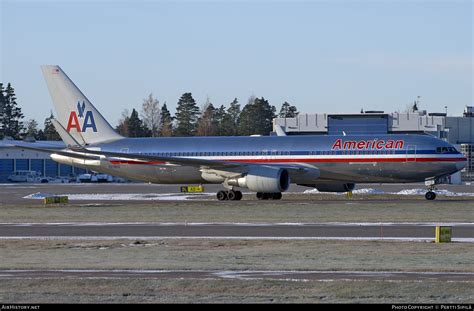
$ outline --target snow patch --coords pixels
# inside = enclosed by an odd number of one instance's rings
[[[352,191],[353,194],[381,194],[404,195],[409,195],[424,196],[428,189],[407,189],[401,190],[397,192],[386,192],[378,189],[370,188],[363,188]],[[474,193],[454,192],[443,189],[433,191],[438,195],[449,196],[463,196],[474,197]],[[312,189],[310,190],[306,190],[302,193],[309,194],[325,194],[342,195],[345,193],[325,192],[321,192],[316,189]]]
[[[425,189],[405,189],[398,192],[393,193],[393,194],[402,195],[423,195],[428,191]]]
[[[354,194],[384,194],[385,192],[381,190],[377,189],[369,188],[364,188],[362,189],[353,190],[352,193]]]
[[[213,193],[191,194],[180,194],[168,193],[160,194],[138,193],[130,193],[96,194],[50,194],[39,192],[22,197],[28,199],[43,199],[49,196],[68,196],[69,200],[79,200],[116,201],[118,200],[123,201],[144,200],[148,201],[159,200],[171,200],[175,201],[180,200],[187,200],[194,199],[197,197],[210,196],[214,195]]]

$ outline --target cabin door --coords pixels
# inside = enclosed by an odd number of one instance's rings
[[[406,161],[409,162],[415,162],[416,160],[416,145],[408,145],[407,148],[406,157]]]

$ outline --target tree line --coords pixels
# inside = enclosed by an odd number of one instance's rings
[[[159,102],[151,93],[143,102],[140,113],[134,108],[131,113],[127,109],[123,112],[116,129],[121,135],[128,137],[202,136],[237,136],[260,135],[269,135],[273,127],[272,121],[274,117],[288,118],[298,116],[297,108],[285,101],[282,105],[278,114],[275,106],[271,105],[264,97],[259,98],[252,96],[242,108],[236,97],[228,106],[223,105],[216,107],[208,98],[205,104],[200,108],[190,92],[183,94],[178,101],[174,117],[169,110],[165,101],[161,106]]]
[[[0,139],[8,137],[14,139],[23,139],[30,137],[39,140],[60,140],[60,136],[55,129],[52,120],[54,117],[52,111],[50,112],[50,116],[45,119],[43,124],[43,128],[39,130],[39,123],[34,119],[30,119],[24,122],[24,115],[17,101],[14,89],[9,82],[5,88],[3,83],[0,83]]]
[[[295,117],[298,113],[297,108],[285,101],[277,115],[276,107],[271,105],[264,97],[259,98],[252,96],[242,108],[236,97],[227,107],[223,105],[216,107],[208,98],[205,104],[199,107],[192,95],[189,91],[181,96],[177,104],[176,113],[172,115],[165,102],[161,105],[159,101],[151,94],[144,99],[139,113],[134,107],[131,112],[124,110],[116,128],[117,132],[126,137],[158,137],[181,136],[233,136],[268,135],[272,130],[272,120],[276,117]],[[23,113],[17,101],[14,89],[9,82],[5,88],[3,83],[0,83],[0,139],[7,137],[18,139],[32,138],[38,140],[61,140],[59,135],[52,124],[53,112],[44,120],[42,130],[35,119],[30,119],[25,122]]]

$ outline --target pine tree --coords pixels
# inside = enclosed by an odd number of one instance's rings
[[[214,135],[217,136],[223,136],[222,126],[223,122],[224,119],[227,114],[226,107],[223,105],[222,105],[217,109],[215,110],[214,119],[216,128],[215,131]]]
[[[129,113],[128,109],[124,109],[122,112],[121,117],[118,124],[115,129],[120,135],[127,137],[129,137]]]
[[[4,138],[3,131],[4,130],[2,130],[4,126],[3,123],[3,113],[6,102],[6,100],[4,94],[4,90],[3,83],[0,83],[0,139],[2,139]]]
[[[23,124],[21,120],[24,118],[20,107],[18,107],[14,90],[10,83],[8,83],[7,87],[2,93],[4,94],[1,99],[2,103],[1,107],[0,122],[1,127],[0,130],[0,137],[11,137],[15,139],[19,139],[20,135],[23,130]]]
[[[37,140],[39,139],[38,134],[38,122],[34,119],[29,119],[26,123],[25,136],[28,138],[33,138]]]
[[[217,111],[212,104],[210,102],[202,113],[201,117],[199,118],[197,128],[196,135],[199,136],[212,136],[216,135],[217,128],[216,111]]]
[[[42,140],[42,141],[46,140],[46,137],[43,130],[41,129],[39,129],[37,135],[37,140]]]
[[[223,117],[219,127],[219,134],[225,136],[234,136],[238,134],[238,130],[240,114],[241,112],[240,105],[236,97],[230,104],[230,106],[227,110]]]
[[[283,103],[278,116],[280,118],[293,118],[297,116],[299,112],[298,112],[296,107],[291,105],[287,102],[286,101]]]
[[[128,120],[128,125],[129,137],[143,137],[150,136],[150,131],[139,117],[138,112],[134,109],[133,109],[129,119]]]
[[[53,112],[51,110],[50,112],[50,116],[46,118],[44,122],[43,139],[46,140],[50,140],[57,141],[61,140],[61,138],[59,134],[56,130],[52,122],[54,118]],[[41,140],[41,137],[37,138]]]
[[[162,106],[161,110],[160,129],[160,136],[167,137],[173,136],[173,117],[172,117],[170,112],[167,107],[166,102]]]
[[[199,109],[191,93],[184,93],[178,101],[177,108],[175,116],[177,124],[175,132],[176,136],[191,136],[195,134],[197,125],[197,121],[199,116]]]
[[[272,131],[273,125],[273,119],[276,115],[276,108],[270,105],[263,97],[259,99],[257,97],[253,102],[246,105],[243,109],[240,115],[239,132],[240,135],[268,135]]]

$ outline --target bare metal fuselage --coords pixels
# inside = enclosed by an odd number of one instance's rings
[[[123,139],[90,147],[98,150],[114,152],[195,158],[236,162],[254,163],[274,166],[283,165],[301,166],[319,169],[320,174],[319,178],[308,176],[291,176],[291,183],[310,184],[326,182],[389,183],[418,182],[451,174],[465,167],[465,157],[455,150],[446,142],[427,135],[380,135],[328,136],[216,137],[188,137]],[[51,155],[55,161],[130,179],[163,184],[198,183],[219,183],[223,181],[206,178],[201,167],[194,166],[181,166],[158,162],[150,162],[103,158],[102,160],[84,160],[56,155]],[[376,144],[381,141],[386,142],[391,140],[404,142],[400,145]],[[440,147],[450,151],[440,152]]]

